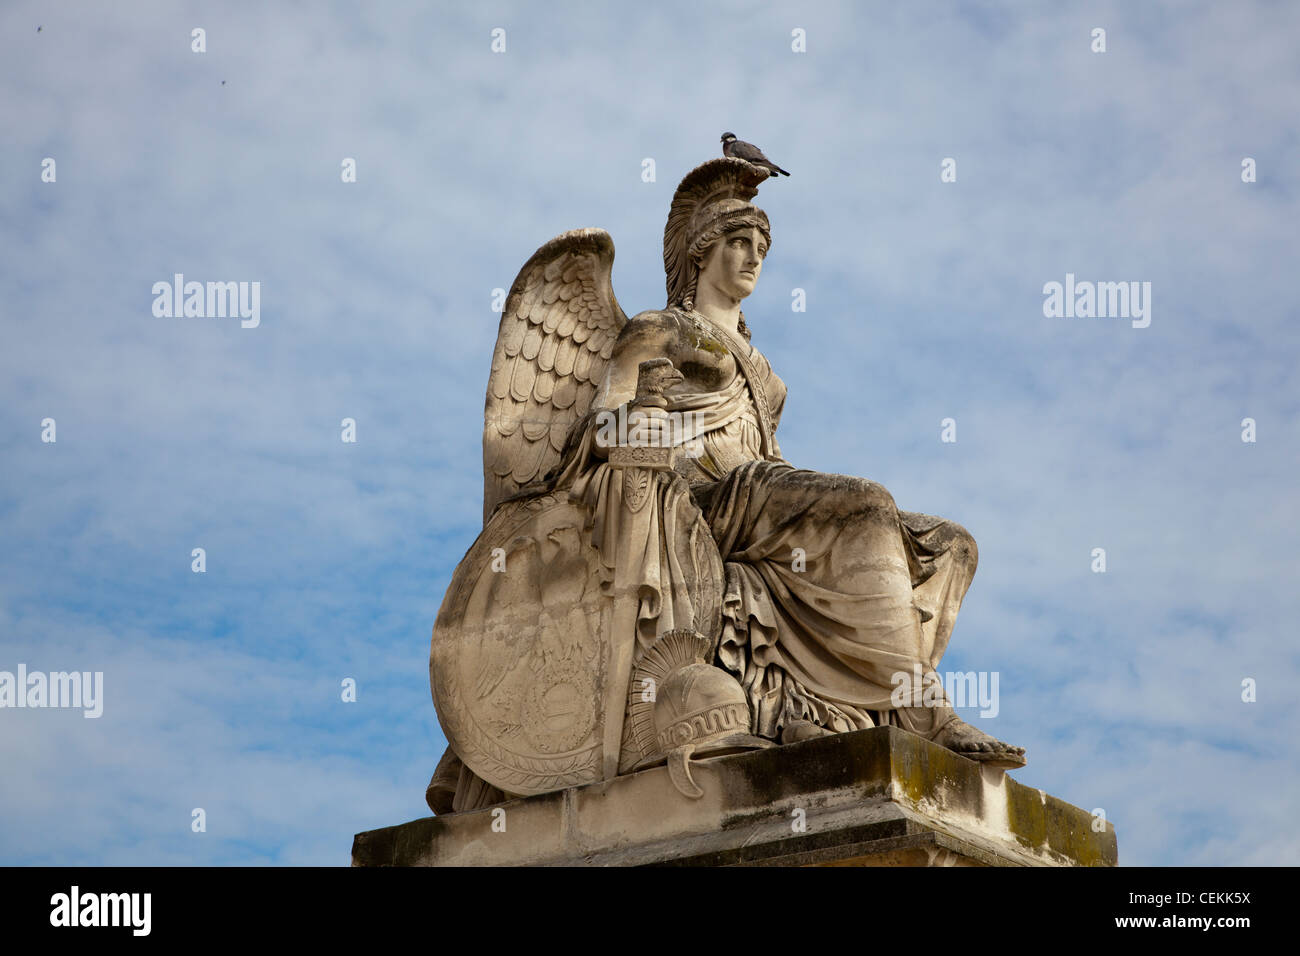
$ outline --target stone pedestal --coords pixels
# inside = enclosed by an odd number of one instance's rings
[[[1097,833],[1089,813],[902,730],[886,727],[826,737],[763,751],[718,757],[693,763],[691,773],[706,793],[697,801],[686,798],[674,788],[664,767],[551,793],[510,801],[495,808],[423,819],[355,835],[352,853],[354,866],[579,865],[1116,866],[1118,841],[1111,823]]]

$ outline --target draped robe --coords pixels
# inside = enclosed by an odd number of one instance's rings
[[[673,392],[672,411],[688,412],[703,453],[687,461],[692,497],[705,515],[724,561],[726,581],[719,663],[737,676],[750,699],[754,733],[775,738],[783,725],[799,718],[833,731],[850,731],[889,722],[926,735],[938,709],[898,708],[893,699],[899,673],[931,685],[979,558],[974,540],[959,524],[931,515],[900,511],[884,487],[866,479],[794,468],[782,458],[774,435],[787,391],[762,353],[736,335],[731,340],[736,349],[746,348],[754,383],[739,369],[730,384],[716,391]],[[752,389],[762,389],[771,420],[765,454],[764,425]]]

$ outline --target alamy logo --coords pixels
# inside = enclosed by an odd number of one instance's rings
[[[256,328],[260,323],[260,281],[194,282],[186,282],[182,273],[176,273],[171,284],[165,281],[154,282],[152,289],[155,298],[152,309],[155,317],[186,317],[211,318],[240,317],[242,328]]]
[[[0,708],[82,708],[84,718],[99,718],[103,710],[103,672],[28,672],[25,663],[18,663],[17,672],[0,671]]]
[[[1151,281],[1107,282],[1075,281],[1074,273],[1067,273],[1065,283],[1051,281],[1043,285],[1044,302],[1043,315],[1050,318],[1132,318],[1132,328],[1146,328],[1151,324]]]
[[[131,927],[135,936],[148,936],[151,930],[151,893],[81,893],[78,886],[73,885],[68,893],[56,893],[51,898],[50,925],[57,927]]]
[[[596,415],[597,442],[603,446],[660,447],[681,447],[686,458],[697,458],[703,454],[704,447],[698,436],[706,432],[704,413],[697,411],[655,411],[655,415],[623,404],[615,410],[602,410]]]
[[[934,671],[924,672],[915,664],[912,672],[898,671],[892,675],[891,703],[896,707],[981,707],[980,716],[986,718],[996,717],[999,712],[999,672],[951,672],[941,675]]]

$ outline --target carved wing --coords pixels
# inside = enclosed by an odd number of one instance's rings
[[[564,232],[538,249],[518,273],[505,304],[492,363],[485,404],[483,443],[484,469],[484,520],[486,524],[497,504],[530,483],[541,480],[559,462],[570,426],[586,414],[602,378],[617,336],[627,320],[612,292],[611,277],[614,249],[611,237],[603,229],[587,228]]]

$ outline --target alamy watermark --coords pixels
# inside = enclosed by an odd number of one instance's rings
[[[16,673],[0,670],[0,708],[70,708],[82,709],[84,718],[99,718],[103,711],[103,672],[28,672],[25,663],[18,663]]]
[[[1148,281],[1094,282],[1090,281],[1076,281],[1074,273],[1067,273],[1064,284],[1054,281],[1045,283],[1042,290],[1044,296],[1043,315],[1050,318],[1131,318],[1133,328],[1147,328],[1151,321],[1152,283]]]
[[[68,893],[56,893],[51,897],[50,925],[56,927],[130,927],[134,936],[148,936],[151,931],[151,893],[82,893],[78,885],[72,885]]]
[[[923,673],[918,666],[910,672],[900,670],[892,675],[891,703],[896,707],[981,707],[979,717],[990,718],[999,714],[999,672],[948,672],[942,675],[934,671]]]
[[[613,410],[603,410],[596,415],[597,443],[604,447],[622,446],[639,447],[681,447],[683,455],[688,458],[696,458],[703,454],[703,445],[698,437],[704,430],[704,414],[697,411],[657,411],[649,412],[636,408],[628,409],[625,405]]]
[[[242,328],[256,328],[260,323],[260,281],[186,282],[183,273],[175,273],[171,283],[161,281],[153,283],[152,292],[155,297],[152,308],[154,317],[184,317],[211,318],[240,317]]]

